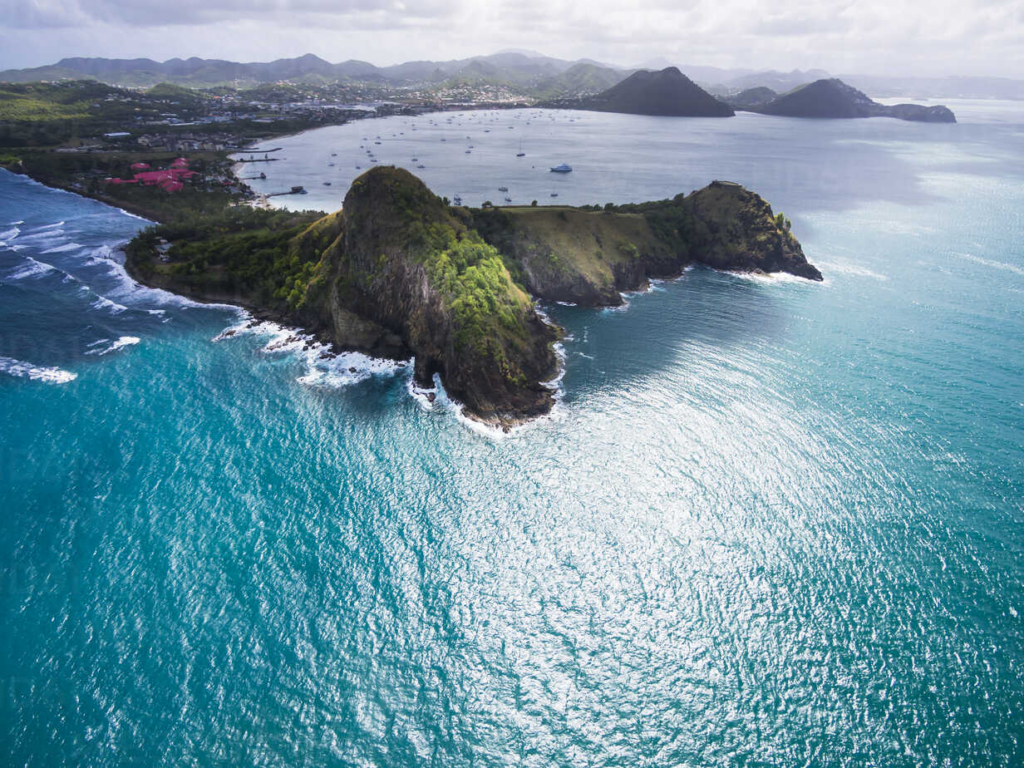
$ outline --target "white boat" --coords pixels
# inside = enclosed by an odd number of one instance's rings
[[[551,172],[560,173],[569,173],[573,171],[573,168],[569,165],[564,163],[557,166],[549,168]]]

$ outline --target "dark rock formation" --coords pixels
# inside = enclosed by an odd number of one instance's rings
[[[660,71],[639,70],[621,82],[596,96],[573,101],[553,102],[547,106],[609,112],[661,116],[726,117],[734,115],[733,109],[712,96],[684,75],[675,67],[669,67]]]
[[[782,116],[820,118],[859,118],[884,116],[907,120],[933,122],[956,122],[953,112],[944,106],[927,107],[909,104],[886,106],[874,101],[862,92],[838,79],[820,79],[781,95],[766,104],[744,107],[750,111]]]

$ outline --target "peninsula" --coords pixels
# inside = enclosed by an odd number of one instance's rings
[[[143,231],[127,248],[127,269],[138,281],[201,299],[240,304],[259,316],[304,327],[338,348],[394,358],[415,357],[415,378],[421,386],[430,387],[434,373],[474,419],[505,428],[548,412],[555,393],[544,383],[557,375],[558,361],[552,346],[561,333],[536,312],[533,297],[597,307],[621,304],[620,291],[642,288],[653,277],[673,277],[692,264],[749,272],[784,272],[819,281],[822,274],[807,262],[787,220],[758,195],[732,182],[714,182],[699,191],[660,201],[622,206],[471,208],[450,205],[409,172],[395,167],[375,167],[354,180],[340,211],[326,215],[232,207],[207,220],[162,224]]]
[[[956,123],[955,113],[943,105],[929,106],[911,104],[883,105],[873,100],[864,93],[836,78],[817,80],[777,96],[770,89],[761,88],[744,91],[728,100],[738,109],[771,115],[813,118],[846,118],[891,117],[908,121],[938,123]]]

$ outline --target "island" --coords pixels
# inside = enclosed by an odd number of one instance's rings
[[[874,101],[864,93],[836,78],[817,80],[777,96],[768,89],[750,89],[730,98],[729,102],[738,109],[770,115],[812,118],[846,118],[891,117],[908,121],[938,123],[956,123],[955,113],[943,105],[929,106],[913,104],[884,105]]]
[[[700,190],[659,201],[618,206],[473,208],[449,205],[406,169],[379,165],[355,179],[340,210],[328,215],[233,207],[206,218],[189,218],[144,229],[126,248],[128,272],[139,282],[205,300],[243,305],[258,317],[302,327],[340,350],[358,350],[378,357],[413,359],[416,383],[430,389],[435,373],[472,419],[506,429],[550,411],[556,394],[547,383],[557,375],[559,363],[554,346],[562,333],[538,312],[533,299],[557,300],[595,307],[621,304],[621,291],[643,288],[650,278],[676,276],[692,264],[748,272],[783,272],[818,281],[822,274],[805,258],[788,219],[755,193],[731,182],[717,181]]]
[[[677,67],[672,66],[659,71],[638,70],[617,84],[595,96],[543,103],[539,106],[642,115],[684,117],[729,117],[735,114],[733,108],[712,96],[682,73]]]

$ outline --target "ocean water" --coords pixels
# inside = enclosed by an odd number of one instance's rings
[[[623,310],[544,307],[568,332],[560,401],[552,417],[503,439],[469,428],[442,397],[432,408],[409,394],[409,369],[352,357],[328,365],[272,327],[223,337],[245,319],[229,307],[205,307],[133,284],[122,271],[117,246],[146,222],[0,171],[0,682],[0,734],[6,764],[511,765],[1021,765],[1024,749],[1024,103],[959,102],[955,126],[925,126],[884,119],[816,122],[742,115],[730,120],[681,120],[523,111],[473,115],[472,127],[436,117],[369,121],[280,140],[266,189],[303,182],[312,193],[275,200],[299,207],[334,207],[352,177],[363,135],[383,162],[418,157],[434,191],[478,203],[503,183],[517,202],[559,192],[559,203],[623,201],[668,196],[722,177],[747,183],[787,214],[824,284],[693,270],[634,296]],[[431,155],[470,134],[475,148]],[[578,169],[565,178],[544,170],[564,160]],[[520,131],[531,167],[516,166]],[[332,188],[320,183],[334,151]]]

